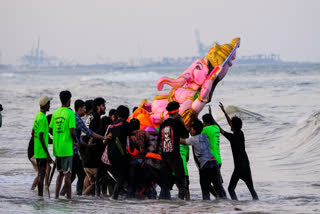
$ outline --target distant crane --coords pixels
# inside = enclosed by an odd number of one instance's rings
[[[271,54],[267,55],[263,54],[257,54],[255,55],[254,55],[238,57],[237,62],[239,64],[267,64],[278,63],[282,63],[281,59],[279,54]],[[208,52],[212,46],[213,45],[206,45],[201,42],[200,38],[200,34],[198,30],[195,30],[196,42],[197,44],[199,57],[205,57]],[[217,42],[213,42],[213,44],[215,43]]]
[[[25,64],[25,65],[33,67],[46,66],[50,66],[54,64],[54,62],[58,59],[55,57],[47,56],[47,55],[44,51],[40,49],[40,38],[38,38],[37,45],[35,49],[33,44],[31,51],[30,50],[29,54],[26,54],[19,59]]]
[[[198,30],[195,30],[196,42],[197,42],[198,52],[199,56],[197,57],[205,57],[208,52],[212,46],[213,45],[206,45],[201,42],[200,38],[200,34]],[[216,42],[211,43],[213,44]]]

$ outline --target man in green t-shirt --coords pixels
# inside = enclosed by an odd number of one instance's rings
[[[190,200],[190,196],[189,185],[190,184],[188,172],[187,163],[189,159],[189,146],[187,145],[180,144],[180,155],[182,159],[185,173],[186,181],[186,191],[185,198],[188,202]]]
[[[72,167],[73,149],[73,145],[78,145],[75,133],[76,124],[74,112],[70,108],[71,98],[72,96],[70,91],[61,91],[59,96],[61,101],[62,106],[54,111],[52,115],[50,126],[50,133],[52,130],[53,138],[53,154],[56,158],[57,169],[59,173],[57,177],[55,195],[55,199],[59,198],[59,194],[63,178],[65,179],[65,188],[68,199],[71,199],[71,175]]]
[[[202,134],[204,134],[208,136],[210,144],[210,151],[218,163],[219,164],[219,168],[221,168],[222,163],[220,153],[220,130],[218,126],[214,124],[214,120],[212,114],[210,113],[206,113],[208,114],[203,115],[202,119],[204,128],[203,129]],[[212,188],[210,191],[216,198],[216,191]],[[221,172],[220,175],[221,183],[223,183],[223,178],[222,180]],[[211,109],[209,109],[209,112],[211,112]],[[225,192],[225,190],[223,189],[221,190]]]
[[[50,100],[52,99],[46,96],[41,96],[39,102],[40,107],[40,111],[36,116],[34,122],[32,131],[32,135],[34,140],[34,156],[36,159],[38,170],[38,194],[39,196],[43,196],[43,188],[44,180],[46,172],[46,169],[49,164],[53,162],[50,155],[48,151],[48,147],[49,135],[48,128],[49,130],[46,114],[46,112],[48,112],[50,108]]]
[[[210,143],[210,151],[217,161],[220,167],[221,167],[220,145],[220,130],[218,126],[212,123],[214,122],[213,118],[211,114],[204,114],[202,118],[204,127],[202,133],[202,134],[206,134],[208,136]]]

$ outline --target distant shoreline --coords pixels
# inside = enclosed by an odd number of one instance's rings
[[[199,58],[195,58],[187,61],[182,61],[174,63],[173,61],[169,63],[158,62],[146,64],[141,64],[131,65],[127,63],[121,62],[109,64],[92,64],[86,65],[82,64],[70,65],[63,65],[55,66],[57,65],[45,66],[19,65],[15,66],[16,65],[6,65],[0,64],[0,72],[9,71],[50,71],[54,70],[59,71],[85,70],[100,71],[115,71],[138,70],[136,71],[149,69],[162,70],[174,70],[178,68],[185,69],[192,64],[192,62]],[[236,60],[234,66],[241,66],[239,67],[246,66],[277,66],[277,65],[281,66],[286,65],[290,66],[297,65],[299,66],[304,65],[319,65],[320,62],[310,62],[280,61],[271,61],[263,62],[265,61],[247,62],[249,61],[238,59],[240,60]]]

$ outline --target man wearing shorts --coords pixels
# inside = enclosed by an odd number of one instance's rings
[[[55,199],[59,198],[59,194],[63,178],[65,179],[65,186],[68,199],[71,199],[71,173],[72,169],[73,147],[75,141],[75,145],[79,145],[78,144],[75,133],[76,124],[75,119],[75,115],[73,111],[69,108],[71,101],[71,95],[70,91],[61,91],[59,96],[61,101],[62,106],[53,112],[51,121],[50,126],[50,131],[52,131],[53,137],[53,154],[56,158],[56,164],[59,174],[57,177],[55,195]]]
[[[49,111],[50,107],[50,100],[51,99],[46,96],[42,96],[39,101],[40,108],[40,112],[36,115],[32,131],[32,136],[34,140],[34,156],[36,159],[37,166],[38,170],[38,194],[39,196],[43,196],[43,188],[44,180],[46,172],[47,165],[53,162],[50,155],[48,151],[49,131],[47,118],[46,116],[46,112]]]

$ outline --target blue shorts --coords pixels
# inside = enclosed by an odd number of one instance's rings
[[[62,172],[64,174],[71,173],[72,171],[72,164],[73,156],[68,156],[66,157],[56,157],[56,162],[57,170],[58,172]]]

